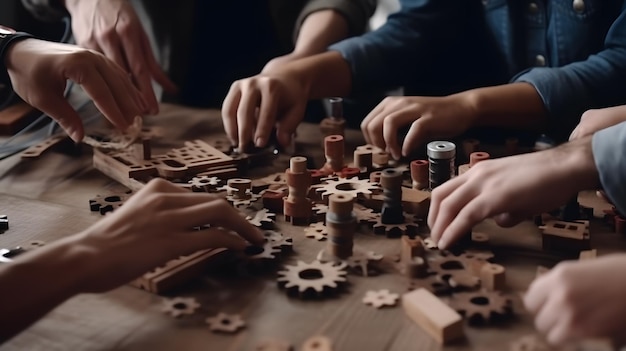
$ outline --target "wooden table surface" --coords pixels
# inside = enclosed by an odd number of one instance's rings
[[[322,300],[304,301],[289,297],[278,288],[273,273],[247,277],[230,277],[223,274],[210,275],[178,292],[174,296],[194,296],[202,305],[200,311],[189,318],[173,319],[161,312],[162,297],[127,286],[99,295],[80,295],[66,302],[30,328],[0,347],[5,350],[254,350],[257,343],[268,338],[277,338],[290,342],[298,350],[305,339],[315,335],[325,335],[332,339],[335,351],[354,350],[440,350],[440,346],[423,331],[406,317],[400,306],[379,310],[360,302],[367,290],[388,289],[396,293],[407,292],[407,282],[396,270],[392,257],[399,253],[399,240],[367,233],[355,235],[355,245],[383,254],[381,274],[371,277],[348,275],[349,288],[336,297]],[[99,219],[101,215],[90,212],[87,200],[110,189],[118,188],[116,184],[91,167],[91,154],[88,149],[77,157],[51,151],[37,160],[20,161],[17,156],[0,162],[0,213],[9,215],[10,229],[0,236],[0,248],[24,245],[33,239],[49,241],[80,231]],[[514,298],[525,290],[534,277],[537,265],[552,266],[558,259],[540,252],[541,241],[538,229],[530,222],[504,231],[488,220],[476,228],[490,235],[496,261],[507,267],[507,284]],[[217,111],[197,110],[164,105],[160,115],[149,119],[148,124],[164,126],[165,136],[157,142],[163,149],[182,145],[182,141],[199,138],[204,140],[222,133],[221,121]],[[533,332],[531,317],[520,312],[511,322],[501,326],[481,327],[466,327],[467,340],[444,349],[449,350],[508,350],[511,341]],[[294,253],[283,258],[283,263],[294,263],[298,260],[311,261],[325,244],[303,236],[303,227],[294,227],[279,220],[278,226],[283,234],[294,238]],[[219,312],[241,314],[248,324],[244,330],[234,335],[221,335],[210,332],[203,320]],[[591,223],[592,246],[604,254],[624,249],[626,241],[597,219]],[[298,132],[298,150],[320,161],[322,157],[321,140],[317,126],[303,123]],[[254,175],[263,175],[285,169],[289,158],[281,155],[271,166],[253,170]],[[595,207],[597,216],[606,205],[590,193],[582,193],[580,202]],[[364,142],[356,130],[347,133],[348,151]]]

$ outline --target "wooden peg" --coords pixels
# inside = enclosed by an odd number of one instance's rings
[[[489,291],[499,291],[504,289],[506,285],[506,278],[505,274],[506,270],[503,266],[496,264],[484,264],[480,271],[480,278],[482,287]]]

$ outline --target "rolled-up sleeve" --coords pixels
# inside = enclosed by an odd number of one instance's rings
[[[601,183],[605,192],[611,201],[617,208],[620,213],[626,214],[626,121],[595,133],[592,138],[592,150],[595,164],[598,171]]]
[[[49,22],[59,21],[64,17],[68,15],[64,8],[60,4],[60,0],[22,0],[22,3],[24,6],[32,15],[41,20]]]
[[[581,114],[587,109],[611,106],[626,103],[626,9],[622,8],[622,12],[612,25],[606,36],[603,50],[591,56],[586,60],[573,63],[557,68],[534,68],[522,73],[512,80],[516,82],[527,82],[534,86],[541,98],[550,116],[550,125],[553,130],[571,131],[578,122]]]
[[[300,13],[296,23],[294,34],[296,39],[302,24],[308,15],[317,11],[331,9],[336,11],[345,17],[349,27],[350,36],[358,35],[365,32],[369,19],[373,14],[376,8],[377,0],[310,0],[305,6]]]
[[[415,78],[418,68],[428,67],[432,42],[435,36],[442,42],[453,38],[458,32],[461,22],[458,17],[462,16],[462,4],[468,0],[403,0],[399,11],[389,16],[385,24],[375,31],[367,33],[359,37],[350,38],[330,46],[329,50],[338,51],[351,66],[353,89],[357,90],[372,86],[383,88],[403,85]]]

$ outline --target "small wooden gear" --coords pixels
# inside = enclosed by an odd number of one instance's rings
[[[328,210],[328,205],[320,203],[315,203],[312,208],[313,212],[316,216],[325,216]]]
[[[355,203],[354,209],[355,210],[353,210],[358,222],[372,223],[376,223],[380,217],[379,214],[375,213],[373,209],[364,207],[360,205],[356,204]]]
[[[287,251],[291,251],[293,247],[293,242],[292,238],[284,236],[284,235],[276,231],[272,230],[264,230],[263,234],[265,238],[270,244],[274,248],[280,249],[281,253]]]
[[[476,291],[474,292],[467,292],[455,293],[449,302],[451,306],[466,318],[470,324],[486,324],[496,322],[512,314],[512,300],[499,292],[489,291]]]
[[[371,275],[375,275],[378,271],[373,267],[372,262],[377,262],[382,260],[383,256],[375,253],[371,251],[365,252],[355,251],[352,256],[348,257],[345,261],[348,266],[352,271],[360,274],[365,277],[367,277]]]
[[[391,292],[387,289],[384,289],[376,291],[367,291],[366,294],[362,300],[363,304],[370,305],[376,308],[386,307],[392,307],[396,305],[399,295]]]
[[[204,176],[198,176],[191,178],[188,183],[191,187],[194,192],[215,192],[221,181],[218,177]]]
[[[230,314],[220,313],[215,316],[207,318],[205,321],[208,325],[210,330],[213,332],[230,333],[234,333],[245,327],[245,323],[241,316],[236,314],[230,315]]]
[[[90,209],[94,212],[99,212],[103,215],[109,212],[113,211],[123,205],[126,200],[133,194],[131,190],[124,192],[115,192],[105,195],[98,195],[94,198],[89,200]]]
[[[247,220],[253,225],[260,228],[267,228],[272,226],[275,222],[276,214],[272,213],[267,209],[263,208],[264,209],[259,210],[250,215],[246,216],[246,220]]]
[[[163,306],[162,311],[167,314],[175,318],[178,318],[184,315],[190,315],[194,313],[200,306],[200,305],[195,298],[176,297],[171,299],[165,299],[163,302]]]
[[[356,198],[362,195],[368,195],[373,193],[371,192],[378,190],[378,187],[373,183],[368,180],[360,179],[357,176],[349,179],[329,179],[315,190],[321,194],[322,198],[326,198],[332,194],[342,194]]]
[[[404,213],[405,221],[404,223],[392,224],[383,224],[380,214],[377,214],[377,219],[373,226],[375,234],[383,235],[387,235],[389,237],[399,237],[406,234],[413,234],[417,231],[418,225],[417,223],[413,222],[414,216],[408,213]]]
[[[328,230],[326,226],[321,222],[318,222],[311,224],[306,228],[304,229],[305,235],[306,237],[315,239],[319,241],[323,241],[327,240],[328,232]]]
[[[302,347],[302,351],[333,351],[332,344],[331,340],[327,337],[323,336],[313,336],[308,339],[303,343]]]
[[[347,273],[345,264],[339,264],[331,262],[326,262],[314,261],[310,263],[306,263],[302,261],[298,261],[297,265],[287,265],[284,270],[278,272],[279,276],[277,280],[279,286],[285,289],[290,294],[304,298],[309,297],[322,297],[333,293],[339,290],[347,281],[346,277]]]
[[[438,296],[450,294],[451,288],[447,282],[442,280],[436,275],[431,274],[423,278],[414,279],[410,279],[408,285],[408,290],[410,291],[418,289],[423,288]]]
[[[464,256],[442,255],[441,255],[430,258],[428,264],[430,271],[438,276],[440,280],[448,282],[450,286],[457,288],[465,288],[472,289],[480,287],[480,279],[471,273],[473,261],[472,261]]]

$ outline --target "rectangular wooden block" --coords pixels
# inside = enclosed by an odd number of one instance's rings
[[[595,249],[591,249],[593,250],[584,250],[580,252],[579,256],[579,260],[588,260],[597,258],[597,250]]]
[[[424,255],[424,251],[425,253],[423,242],[421,238],[417,237],[413,239],[405,235],[401,239],[401,260],[405,263],[409,263],[413,257],[420,256]]]
[[[464,337],[463,319],[459,313],[458,313],[426,289],[421,288],[402,295],[402,304],[405,311],[410,318],[427,332],[441,344],[446,344]]]

